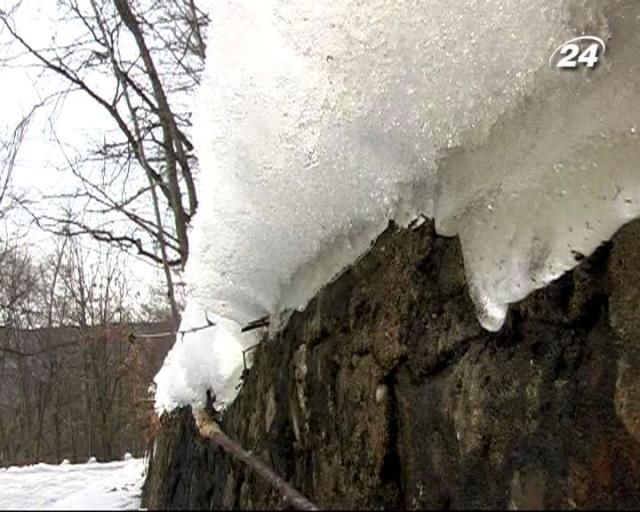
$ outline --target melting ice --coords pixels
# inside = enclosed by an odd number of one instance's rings
[[[435,219],[439,234],[460,236],[471,294],[484,328],[500,329],[508,306],[576,265],[576,254],[588,255],[623,224],[640,214],[640,30],[640,4],[634,0],[491,0],[457,2],[394,0],[228,0],[212,2],[206,71],[196,113],[196,140],[202,173],[199,184],[201,204],[192,233],[192,251],[186,271],[190,305],[229,319],[232,355],[225,360],[238,362],[242,348],[256,340],[239,335],[239,325],[257,318],[304,306],[319,288],[361,255],[391,219],[404,225],[420,213]],[[566,71],[549,66],[549,56],[563,42],[582,33],[604,38],[608,49],[597,68]],[[164,409],[188,400],[186,390],[166,377],[157,382]],[[211,360],[212,371],[232,375],[220,357]]]

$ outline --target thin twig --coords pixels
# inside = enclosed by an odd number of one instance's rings
[[[141,338],[162,338],[171,336],[175,336],[176,333],[173,331],[168,331],[166,332],[157,333],[149,334],[143,334],[145,333],[140,334],[132,333],[131,336],[132,339]]]
[[[147,334],[143,333],[139,334],[133,333],[131,334],[131,338],[159,338],[171,336],[182,335],[195,332],[209,328],[214,327],[216,324],[208,319],[206,316],[207,325],[204,325],[196,327],[183,330],[162,332],[160,333],[151,333]]]
[[[250,322],[241,329],[241,332],[245,332],[263,327],[266,327],[270,325],[270,318],[268,315],[266,316]]]
[[[213,327],[217,324],[214,323],[209,323],[206,325],[200,326],[183,330],[180,330],[176,333],[182,335],[195,332]]]
[[[197,411],[194,415],[199,432],[201,436],[214,442],[235,458],[242,461],[270,484],[274,488],[278,490],[289,504],[296,509],[314,511],[320,509],[305,497],[277,474],[263,462],[250,453],[246,451],[224,433],[216,422],[205,411]]]

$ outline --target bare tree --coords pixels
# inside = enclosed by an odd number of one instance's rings
[[[112,128],[96,137],[91,146],[75,151],[57,134],[54,115],[50,123],[54,139],[65,156],[67,170],[77,179],[78,189],[60,198],[66,200],[66,210],[57,212],[39,211],[31,205],[26,207],[40,227],[59,234],[86,234],[98,240],[138,254],[162,266],[175,323],[178,317],[172,271],[183,267],[189,255],[188,225],[198,206],[194,175],[197,166],[190,137],[191,115],[189,104],[191,94],[199,82],[203,66],[205,46],[204,31],[209,19],[192,0],[165,2],[152,0],[58,0],[59,28],[47,48],[36,47],[15,22],[21,5],[0,12],[0,25],[19,50],[2,61],[3,66],[36,66],[40,71],[40,83],[46,83],[43,105],[58,108],[63,100],[75,94],[84,95],[110,119]],[[48,77],[56,77],[59,89],[52,92]]]
[[[10,188],[16,160],[20,149],[22,145],[30,123],[37,108],[36,106],[24,118],[19,121],[15,128],[11,133],[0,139],[0,219],[4,218],[7,212],[12,206],[12,195],[10,192]]]

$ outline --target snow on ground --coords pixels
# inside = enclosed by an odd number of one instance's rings
[[[625,223],[640,214],[640,60],[639,3],[631,0],[504,0],[451,2],[403,0],[230,0],[215,2],[207,50],[207,66],[196,114],[196,142],[200,164],[200,208],[194,220],[190,257],[185,274],[190,308],[228,319],[226,325],[205,335],[186,334],[171,352],[157,382],[156,406],[161,412],[186,403],[201,404],[208,383],[227,402],[235,389],[243,352],[256,338],[239,334],[241,324],[303,306],[319,289],[364,252],[391,220],[404,225],[420,213],[434,219],[439,234],[460,236],[470,291],[484,328],[499,330],[509,305],[570,269]],[[550,54],[563,42],[585,33],[606,39],[608,49],[597,68],[563,71],[549,65]],[[182,330],[193,327],[193,317],[186,320]]]
[[[44,464],[0,469],[0,510],[23,510],[27,509],[48,510],[139,510],[141,502],[141,490],[144,478],[144,461],[140,459],[131,459],[123,461],[105,463],[69,464],[54,465]]]

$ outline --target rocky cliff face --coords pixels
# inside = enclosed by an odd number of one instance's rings
[[[224,431],[261,457],[323,508],[403,507],[424,508],[640,507],[640,220],[623,227],[614,238],[568,274],[511,308],[506,326],[498,333],[488,333],[479,326],[466,290],[462,258],[457,240],[438,237],[429,223],[415,230],[388,229],[366,256],[317,295],[304,312],[294,314],[281,334],[260,346],[239,397],[224,416]],[[198,436],[189,410],[182,410],[164,418],[151,455],[143,502],[147,508],[284,508],[282,498],[250,472]]]

